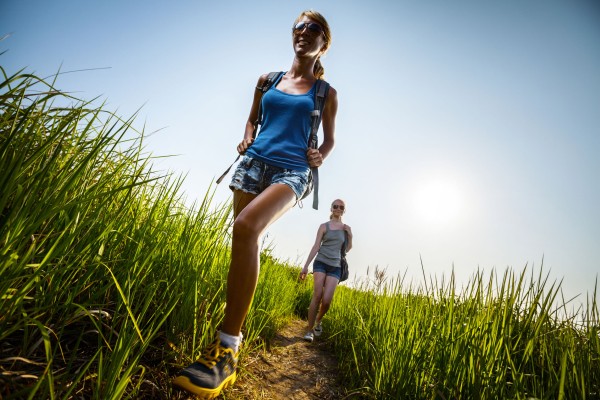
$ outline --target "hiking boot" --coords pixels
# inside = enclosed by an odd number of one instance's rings
[[[314,335],[312,331],[308,331],[304,336],[303,339],[309,342],[313,342],[314,338]]]
[[[222,390],[235,382],[236,378],[237,354],[231,349],[222,346],[218,338],[206,348],[201,356],[198,360],[181,371],[177,375],[173,380],[173,384],[187,391],[196,395],[201,399],[214,399],[220,394]]]
[[[319,335],[320,337],[323,331],[321,322],[320,322],[316,324],[314,328],[314,335],[318,337]]]

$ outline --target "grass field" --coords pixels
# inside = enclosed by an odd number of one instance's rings
[[[187,208],[180,192],[181,179],[152,170],[152,156],[144,152],[143,133],[134,128],[134,118],[124,119],[91,102],[79,100],[56,90],[54,82],[45,82],[22,71],[9,75],[2,69],[0,100],[0,399],[61,399],[176,398],[168,377],[193,359],[212,337],[223,316],[231,221],[230,204],[213,204],[211,188],[204,198]],[[559,297],[561,287],[526,269],[522,272],[476,273],[469,284],[458,291],[453,280],[425,282],[421,288],[403,289],[402,279],[376,274],[375,283],[340,288],[324,324],[339,360],[345,383],[363,398],[459,399],[595,399],[600,398],[600,327],[597,303],[593,302],[569,314],[567,301]],[[263,346],[294,314],[304,316],[310,300],[312,285],[297,283],[299,267],[278,261],[264,248],[258,289],[244,328],[245,344],[242,356]]]

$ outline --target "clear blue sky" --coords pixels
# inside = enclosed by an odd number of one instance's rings
[[[212,180],[235,158],[235,147],[242,136],[256,80],[261,73],[289,69],[293,56],[290,29],[295,16],[309,7],[324,13],[331,25],[334,43],[323,61],[328,81],[338,90],[337,147],[321,169],[321,210],[313,211],[309,201],[287,214],[270,229],[267,236],[279,257],[303,264],[320,223],[328,219],[328,203],[340,196],[349,206],[345,221],[354,229],[355,247],[348,257],[352,272],[364,277],[369,266],[387,268],[389,274],[404,273],[416,282],[421,280],[420,256],[427,275],[447,277],[453,266],[460,284],[465,282],[477,269],[504,271],[507,266],[519,271],[526,265],[539,267],[543,259],[551,280],[563,279],[566,296],[592,291],[600,266],[600,6],[597,1],[512,0],[502,1],[249,1],[57,1],[3,0],[0,6],[0,34],[11,34],[0,43],[0,64],[11,73],[24,67],[42,77],[61,71],[108,67],[104,69],[66,74],[59,79],[59,88],[89,99],[99,96],[108,108],[128,117],[142,106],[136,126],[155,133],[147,141],[147,150],[156,155],[177,154],[157,162],[156,167],[187,175],[184,190],[189,201],[203,196]],[[216,201],[229,199],[230,190],[224,185],[217,188]]]

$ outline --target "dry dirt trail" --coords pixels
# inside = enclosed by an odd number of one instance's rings
[[[308,343],[302,339],[306,328],[306,322],[301,320],[294,320],[277,334],[270,349],[249,357],[242,361],[242,370],[234,386],[224,392],[221,398],[225,400],[256,399],[292,400],[317,399],[357,399],[361,396],[349,396],[338,378],[337,361],[335,357],[328,348],[326,332],[312,343]]]

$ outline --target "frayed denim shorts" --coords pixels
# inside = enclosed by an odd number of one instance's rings
[[[293,170],[270,165],[249,156],[245,155],[236,167],[229,186],[231,190],[239,190],[253,194],[259,194],[272,184],[285,184],[293,190],[296,196],[297,201],[306,197],[312,191],[312,177],[309,167],[304,171]]]
[[[329,276],[337,278],[339,280],[341,277],[341,266],[331,266],[323,262],[316,260],[315,260],[313,264],[313,273],[317,272],[321,272],[326,274],[326,276]]]

